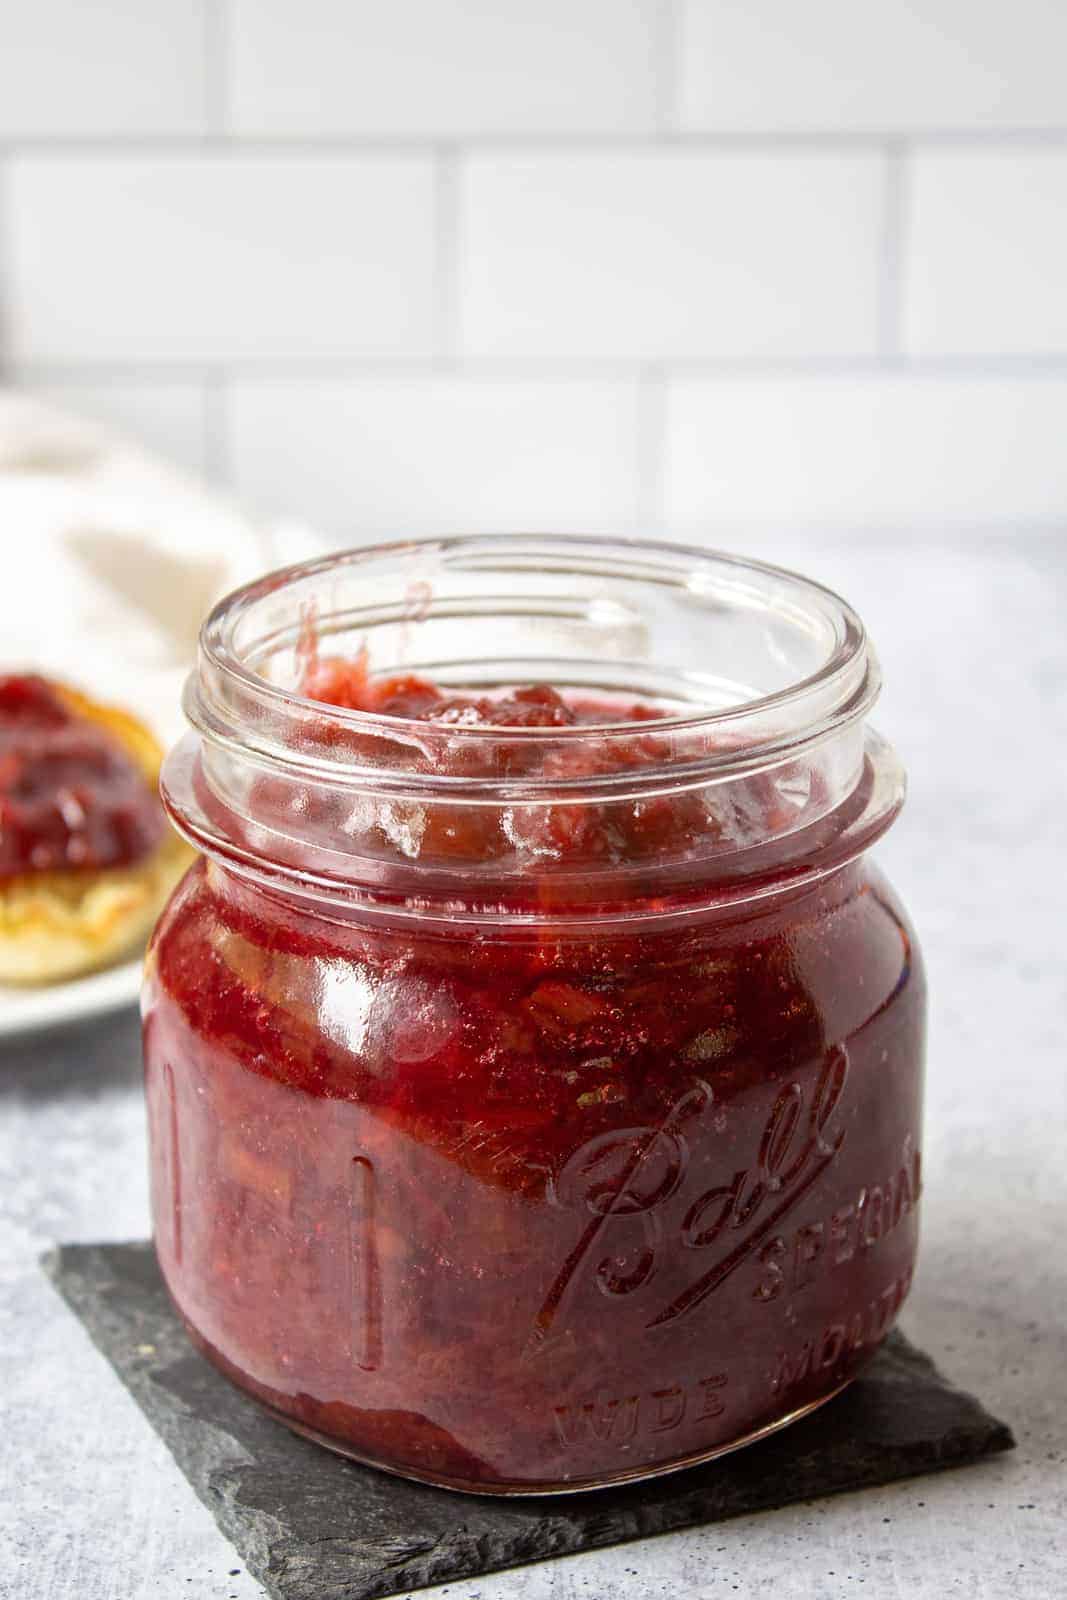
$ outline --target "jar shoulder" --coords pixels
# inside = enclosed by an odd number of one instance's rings
[[[222,1040],[235,1052],[291,1072],[294,1055],[304,1060],[308,1086],[327,1077],[334,1092],[409,1091],[426,1098],[436,1077],[442,1095],[455,1095],[454,1084],[488,1080],[518,1100],[537,1097],[554,1077],[588,1107],[648,1098],[659,1079],[674,1094],[681,1075],[750,1072],[821,1056],[883,1015],[921,1035],[926,989],[917,940],[899,898],[879,870],[864,863],[848,878],[756,916],[635,938],[592,937],[567,943],[551,936],[474,939],[467,930],[441,934],[329,926],[229,892],[202,861],[192,868],[172,899],[154,938],[145,996],[161,990],[194,1033]]]

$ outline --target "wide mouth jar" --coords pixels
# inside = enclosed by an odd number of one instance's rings
[[[876,659],[857,614],[833,592],[795,573],[723,553],[663,543],[556,536],[499,535],[414,541],[351,550],[271,574],[224,599],[206,622],[184,705],[194,732],[172,754],[163,776],[164,799],[182,831],[201,849],[253,877],[284,882],[293,893],[427,918],[538,917],[550,903],[553,915],[683,915],[710,894],[731,900],[766,892],[774,879],[818,876],[860,853],[896,814],[904,788],[893,755],[865,724],[880,684]],[[453,692],[483,696],[518,685],[548,684],[599,709],[576,726],[494,726],[483,718],[428,721],[323,703],[304,692],[309,650],[349,658],[364,650],[374,675],[415,674]],[[636,726],[626,710],[636,699],[656,713]]]
[[[163,795],[177,825],[202,850],[157,926],[146,965],[143,1010],[155,1242],[164,1279],[197,1347],[289,1426],[363,1462],[454,1489],[504,1494],[563,1493],[665,1473],[735,1449],[807,1413],[846,1386],[880,1345],[908,1292],[918,1239],[924,991],[921,959],[902,906],[864,852],[902,803],[901,769],[867,723],[879,672],[859,618],[838,596],[798,575],[723,554],[667,544],[533,536],[438,539],[351,551],[272,574],[227,598],[207,621],[185,704],[193,729],[165,764]]]

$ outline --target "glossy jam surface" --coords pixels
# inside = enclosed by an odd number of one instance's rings
[[[34,675],[0,675],[0,879],[31,872],[117,867],[134,864],[159,846],[167,826],[158,799],[139,767],[107,729],[76,713],[48,680]]]
[[[737,905],[704,901],[663,920],[565,919],[558,887],[541,923],[328,915],[201,861],[188,875],[157,930],[148,971],[145,1038],[157,1247],[168,1284],[196,1340],[236,1380],[294,1424],[367,1461],[459,1488],[519,1492],[582,1487],[671,1468],[739,1443],[825,1399],[850,1378],[886,1334],[908,1289],[918,1236],[923,980],[911,933],[890,889],[860,862]],[[408,678],[369,687],[360,665],[320,664],[313,691],[322,699],[419,719],[543,717],[588,727],[572,757],[595,765],[606,708],[541,689],[461,698]],[[611,862],[670,848],[695,819],[685,797],[654,814],[655,846],[641,810],[603,842]],[[567,820],[554,818],[553,861],[566,857]],[[473,838],[451,840],[458,855],[490,836],[475,822]]]

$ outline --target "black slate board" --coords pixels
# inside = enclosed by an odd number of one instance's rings
[[[44,1258],[44,1268],[164,1440],[200,1498],[274,1600],[365,1600],[506,1567],[962,1464],[1014,1446],[1013,1435],[972,1397],[950,1386],[924,1354],[895,1332],[860,1379],[817,1413],[757,1445],[703,1466],[641,1484],[558,1498],[505,1499],[459,1495],[410,1482],[350,1463],[292,1434],[227,1383],[191,1348],[171,1307],[149,1243],[61,1246]]]

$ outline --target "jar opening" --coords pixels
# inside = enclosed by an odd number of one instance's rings
[[[558,536],[491,535],[406,542],[353,550],[275,572],[234,592],[217,606],[202,630],[200,668],[188,701],[192,720],[204,719],[252,744],[269,741],[271,724],[324,727],[324,748],[340,728],[426,745],[426,724],[312,701],[301,692],[301,639],[311,617],[321,649],[345,656],[366,645],[376,673],[414,672],[447,687],[481,692],[510,685],[544,683],[608,697],[645,697],[666,709],[660,733],[714,729],[730,734],[730,751],[757,749],[786,734],[817,737],[869,708],[879,689],[877,668],[859,617],[838,595],[797,574],[739,557],[677,545]],[[486,728],[451,725],[440,736],[450,744],[484,741]],[[527,744],[545,736],[540,728],[499,728],[495,737]],[[597,731],[610,740],[632,736],[629,723],[608,721]],[[582,736],[586,729],[552,729],[552,737]],[[342,742],[336,765],[347,765]]]
[[[616,892],[633,897],[634,873],[702,881],[707,870],[741,872],[772,842],[804,834],[860,794],[871,756],[862,725],[880,687],[877,664],[859,618],[839,596],[799,575],[734,556],[669,544],[556,536],[502,535],[418,541],[353,550],[268,575],[224,599],[203,626],[198,669],[184,701],[197,740],[169,762],[163,790],[179,825],[202,847],[287,871],[407,898],[465,899],[507,905],[547,878],[561,880],[613,877]],[[325,703],[304,692],[309,618],[321,653],[350,658],[365,649],[377,674],[413,673],[455,693],[484,694],[543,684],[602,705],[603,720],[551,727],[436,722]],[[639,724],[611,708],[638,701],[656,709],[656,718]]]

